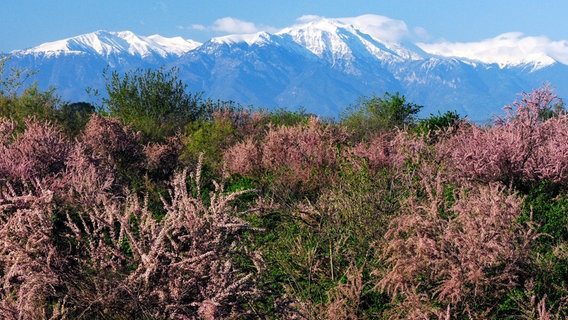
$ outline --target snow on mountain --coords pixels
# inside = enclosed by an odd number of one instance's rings
[[[513,66],[528,66],[535,70],[545,67],[557,62],[568,64],[568,41],[551,41],[544,37],[530,37],[514,32],[477,42],[459,43],[446,42],[428,43],[411,43],[405,40],[409,33],[405,22],[378,15],[368,14],[357,17],[329,18],[314,16],[304,16],[299,19],[300,23],[271,34],[264,32],[249,34],[238,34],[212,38],[211,43],[232,45],[238,43],[245,43],[249,45],[267,43],[271,41],[271,36],[288,37],[314,54],[333,63],[340,60],[347,61],[354,60],[356,55],[369,54],[384,62],[400,62],[426,59],[432,55],[464,59],[489,64],[497,64],[502,68]],[[180,37],[168,38],[158,35],[140,36],[128,31],[117,32],[97,31],[91,33],[43,44],[30,49],[13,51],[13,55],[40,54],[48,55],[92,53],[102,56],[127,53],[134,56],[147,57],[153,55],[164,57],[171,56],[180,56],[200,46],[199,42],[184,39]]]
[[[529,66],[533,70],[537,70],[551,65],[557,62],[568,64],[568,42],[564,41],[552,41],[544,37],[530,37],[518,32],[512,32],[499,35],[497,37],[477,42],[457,43],[446,42],[430,43],[418,43],[418,46],[429,53],[445,57],[451,57],[464,58],[489,64],[498,64],[500,68]]]
[[[334,60],[341,59],[353,60],[356,54],[369,53],[377,59],[394,61],[419,60],[424,58],[421,54],[403,47],[400,43],[401,36],[393,36],[394,33],[401,34],[400,30],[395,31],[391,29],[401,29],[400,25],[395,28],[390,24],[388,18],[376,15],[365,15],[355,18],[332,19],[314,16],[305,17],[301,20],[305,23],[286,28],[276,34],[281,35],[288,35],[297,43],[305,47],[319,57],[329,57]],[[389,36],[384,36],[390,32],[394,32]]]
[[[189,39],[184,39],[180,37],[167,38],[156,34],[157,35],[148,36],[146,40],[151,40],[154,44],[161,47],[165,51],[175,55],[181,56],[189,51],[201,46],[202,43]]]
[[[329,53],[337,58],[352,58],[352,51],[345,41],[345,35],[341,35],[341,26],[328,19],[319,19],[302,25],[284,29],[277,34],[282,35],[289,35],[297,43],[303,46],[316,55],[322,57],[325,53]]]
[[[270,40],[270,34],[266,32],[256,32],[258,33],[246,34],[237,34],[218,37],[213,38],[209,41],[212,43],[219,44],[225,44],[230,45],[240,43],[245,43],[249,45],[253,45],[255,44],[260,45],[264,43],[268,43]]]
[[[319,57],[327,60],[333,64],[339,61],[351,61],[368,53],[382,62],[393,63],[422,60],[436,56],[461,59],[470,63],[497,64],[500,68],[513,67],[527,67],[532,71],[552,65],[557,62],[568,65],[568,41],[552,41],[544,37],[530,37],[516,32],[506,33],[493,38],[477,42],[455,43],[445,41],[436,43],[414,42],[410,41],[410,33],[405,22],[378,15],[369,14],[356,17],[330,18],[315,16],[305,16],[298,19],[299,23],[281,30],[273,34],[263,32],[252,34],[241,34],[212,38],[213,43],[224,44],[246,43],[250,45],[270,42],[270,35],[288,37],[293,41]]]
[[[137,35],[129,31],[116,32],[100,31],[95,32],[43,44],[33,48],[25,50],[17,50],[11,53],[17,55],[42,54],[49,56],[56,56],[62,54],[80,54],[89,53],[104,56],[116,55],[126,53],[134,56],[147,57],[156,54],[159,56],[164,57],[171,55],[179,56],[188,51],[197,47],[201,44],[191,40],[185,40],[180,37],[172,38],[167,38],[157,35],[146,37]]]

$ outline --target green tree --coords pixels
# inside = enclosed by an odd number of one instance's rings
[[[539,110],[539,118],[541,121],[545,121],[552,118],[557,118],[559,115],[566,114],[567,110],[566,111],[566,106],[562,99],[559,99],[556,101],[551,105]]]
[[[434,143],[438,142],[439,136],[442,135],[442,136],[450,130],[450,132],[456,132],[458,126],[464,119],[455,111],[447,111],[442,114],[438,111],[437,114],[430,114],[429,118],[420,119],[415,129],[418,134],[422,136],[427,136],[427,139],[430,143]]]
[[[56,121],[56,113],[57,107],[60,103],[60,98],[55,94],[55,90],[51,89],[47,91],[41,91],[38,87],[36,83],[26,88],[19,96],[16,94],[9,96],[0,96],[0,116],[13,119],[21,125],[24,124],[26,118],[30,117],[34,117],[38,120],[51,121]]]
[[[40,90],[36,82],[26,86],[26,82],[35,74],[35,72],[23,69],[15,68],[8,68],[9,57],[0,58],[0,117],[11,118],[23,126],[25,118],[34,117],[38,120],[45,120],[54,121],[56,109],[60,102],[60,98],[56,94],[53,88],[46,91]]]
[[[216,167],[220,167],[222,164],[223,151],[236,139],[236,132],[230,119],[221,117],[215,118],[207,121],[196,121],[186,127],[187,134],[186,139],[186,148],[181,157],[184,162],[193,162],[199,158],[201,153],[204,157],[204,162],[207,166]]]
[[[148,70],[137,69],[121,75],[115,71],[109,74],[105,70],[106,90],[109,98],[103,98],[103,106],[107,107],[111,116],[116,116],[123,122],[142,132],[149,141],[159,140],[164,137],[173,135],[187,124],[203,117],[207,114],[207,104],[203,103],[202,93],[187,93],[187,86],[178,77],[178,70],[174,68],[169,70],[160,69],[156,70],[146,69]]]
[[[6,57],[0,57],[0,97],[4,98],[15,97],[26,81],[32,76],[37,72],[18,68],[10,68],[8,73],[7,70],[7,64],[12,57],[8,56]]]
[[[267,112],[267,122],[269,122],[275,126],[286,126],[291,127],[300,124],[307,124],[309,119],[316,116],[316,115],[307,112],[304,108],[301,107],[296,110],[289,110],[285,108],[281,108],[277,109]]]
[[[76,102],[74,103],[65,103],[58,108],[56,117],[59,122],[62,126],[67,134],[71,136],[77,136],[87,123],[89,121],[91,114],[95,113],[96,111],[95,107],[91,104],[86,102]]]
[[[406,101],[406,97],[398,93],[392,94],[386,92],[382,98],[375,95],[360,98],[357,104],[349,107],[341,114],[340,118],[342,123],[361,135],[367,137],[372,134],[384,132],[392,129],[395,127],[401,127],[413,124],[417,113],[421,110],[422,106],[412,103]]]

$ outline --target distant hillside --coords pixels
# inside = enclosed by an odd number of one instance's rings
[[[65,100],[77,101],[88,99],[85,88],[104,89],[102,71],[107,67],[120,72],[136,68],[178,67],[182,78],[193,91],[203,91],[210,97],[268,108],[282,107],[291,108],[304,107],[307,111],[322,115],[337,116],[344,107],[356,102],[359,97],[375,93],[381,95],[385,92],[401,92],[411,101],[425,106],[422,112],[426,115],[437,111],[454,110],[474,120],[484,120],[501,111],[502,107],[515,99],[518,93],[540,87],[543,82],[550,82],[560,97],[568,97],[568,67],[547,56],[502,63],[483,63],[472,59],[443,57],[428,53],[413,43],[382,38],[366,24],[372,16],[346,21],[322,18],[281,30],[273,34],[263,32],[249,35],[236,35],[214,38],[204,43],[179,38],[167,38],[156,35],[144,37],[128,31],[118,32],[99,31],[40,45],[32,49],[12,51],[9,66],[38,70],[37,79],[41,88],[54,86]]]

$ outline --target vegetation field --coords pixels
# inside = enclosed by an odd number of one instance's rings
[[[5,319],[565,319],[568,313],[568,118],[562,102],[548,85],[513,98],[505,116],[488,125],[475,124],[453,112],[416,118],[421,108],[397,92],[361,98],[337,119],[322,119],[299,110],[264,110],[205,98],[199,93],[188,93],[174,70],[137,70],[124,74],[104,74],[107,92],[98,104],[60,101],[55,90],[43,92],[33,85],[23,87],[24,73],[4,70],[0,68],[0,316]]]

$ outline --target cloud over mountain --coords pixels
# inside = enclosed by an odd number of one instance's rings
[[[224,34],[250,34],[264,31],[267,32],[275,32],[279,30],[275,27],[264,25],[259,25],[253,22],[243,20],[233,17],[223,17],[215,20],[211,26],[207,26],[200,24],[194,24],[189,27],[178,26],[179,29],[190,29],[204,31],[208,30]]]
[[[259,31],[259,29],[254,23],[245,21],[231,17],[224,17],[216,20],[212,29],[216,31],[224,32],[229,33],[254,33]]]
[[[386,41],[398,41],[408,36],[409,32],[407,25],[404,21],[392,19],[385,16],[370,14],[354,17],[350,17],[337,19],[341,22],[354,25],[363,32],[368,34],[378,39],[382,39]]]
[[[409,31],[405,22],[400,20],[392,19],[388,17],[374,14],[367,14],[355,17],[330,18],[314,15],[305,15],[297,19],[300,24],[304,24],[319,20],[329,20],[337,22],[341,24],[352,25],[363,32],[372,36],[377,39],[381,39],[387,41],[397,41],[409,36]]]
[[[550,65],[557,61],[568,65],[568,42],[565,40],[555,41],[543,36],[527,36],[518,32],[511,32],[502,34],[496,37],[475,42],[454,42],[418,43],[418,46],[429,53],[446,57],[457,57],[480,61],[486,63],[496,63],[502,66],[512,64],[517,65],[537,62],[539,67]]]

